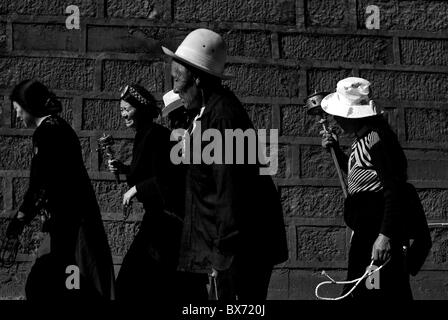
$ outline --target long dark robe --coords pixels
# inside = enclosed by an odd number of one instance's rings
[[[117,299],[126,300],[145,300],[173,298],[176,290],[172,290],[178,280],[176,270],[181,229],[182,223],[176,206],[180,202],[173,200],[178,194],[175,181],[179,173],[177,168],[171,163],[170,156],[171,145],[170,138],[170,131],[162,126],[155,123],[149,123],[146,127],[138,128],[134,141],[133,155],[127,180],[129,187],[135,186],[137,190],[137,200],[143,203],[145,213],[139,231],[124,258],[117,280]]]
[[[27,299],[70,299],[74,298],[89,299],[114,299],[114,275],[112,259],[96,196],[83,161],[80,143],[76,134],[67,122],[58,116],[53,115],[44,119],[33,134],[33,144],[34,154],[31,165],[29,188],[19,210],[25,214],[25,221],[29,223],[44,208],[48,214],[43,224],[45,238],[38,252],[38,256],[27,279],[26,290]],[[68,290],[66,280],[73,273],[66,273],[66,268],[71,265],[78,266],[80,273],[80,288]]]

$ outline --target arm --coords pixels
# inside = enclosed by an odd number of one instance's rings
[[[171,146],[170,135],[169,131],[155,131],[160,134],[154,134],[145,143],[145,150],[148,150],[148,156],[145,158],[155,175],[148,179],[141,181],[135,185],[136,196],[139,201],[142,202],[150,200],[161,199],[163,205],[168,202],[167,199],[169,196],[170,188],[173,184],[174,177],[172,175],[170,155]]]
[[[217,270],[226,270],[230,267],[241,236],[241,222],[243,213],[244,196],[248,193],[244,186],[247,179],[250,178],[247,174],[250,165],[244,164],[212,164],[212,172],[216,190],[215,216],[217,236],[214,242],[214,250],[212,260],[213,268]],[[225,158],[225,129],[233,129],[239,126],[230,119],[218,119],[212,126],[220,131],[223,137],[223,147],[222,154],[224,160]],[[235,163],[236,155],[235,145],[233,153]],[[247,154],[247,147],[244,152]]]
[[[216,187],[215,217],[216,221],[217,237],[214,242],[214,250],[212,259],[213,268],[219,270],[225,270],[229,268],[232,262],[236,244],[237,244],[240,232],[237,224],[238,216],[243,213],[240,212],[237,199],[243,191],[238,189],[238,181],[236,169],[233,165],[217,164],[213,165],[213,176]]]
[[[338,162],[341,169],[344,173],[347,173],[348,171],[348,156],[343,152],[339,146],[339,144],[336,144],[338,145],[333,148]]]
[[[395,235],[398,230],[400,221],[400,204],[399,197],[400,179],[399,175],[394,168],[391,156],[386,148],[385,141],[381,140],[378,134],[374,133],[372,137],[370,153],[374,167],[383,185],[384,201],[384,212],[379,235],[374,244],[372,250],[372,258],[375,260],[385,261],[389,257],[391,248],[390,239]]]
[[[319,132],[323,134],[322,139],[322,147],[326,148],[330,152],[332,147],[333,149],[340,167],[343,172],[347,173],[348,171],[348,157],[341,149],[338,140],[337,136],[333,133],[333,134],[328,133],[324,131]]]
[[[57,173],[59,167],[63,166],[62,159],[58,158],[57,149],[50,141],[57,139],[58,135],[51,132],[51,128],[41,127],[38,128],[33,137],[33,143],[37,152],[33,157],[31,165],[30,174],[29,185],[18,211],[14,218],[16,224],[22,224],[22,230],[24,225],[30,222],[38,214],[41,207],[46,199],[53,175],[49,173],[56,169]]]
[[[392,237],[398,226],[397,223],[398,223],[397,219],[400,213],[400,197],[399,199],[400,177],[393,165],[393,161],[387,149],[384,141],[382,141],[378,136],[372,138],[377,139],[371,147],[370,152],[372,160],[372,163],[383,185],[384,199],[385,203],[384,208],[384,213],[380,231],[380,233],[390,238]]]

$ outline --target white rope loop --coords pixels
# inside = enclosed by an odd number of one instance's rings
[[[326,281],[319,283],[316,287],[315,291],[315,295],[318,299],[323,300],[336,301],[341,300],[345,298],[350,295],[363,280],[369,277],[374,273],[379,271],[389,262],[390,258],[386,260],[386,262],[374,270],[369,272],[369,268],[372,267],[374,261],[372,260],[369,266],[366,270],[364,274],[360,277],[356,279],[347,281],[337,281],[331,278],[323,269],[322,274],[326,276],[331,281]],[[330,284],[343,285],[352,283],[356,283],[347,293],[342,296],[337,297],[333,298],[319,296],[318,291],[321,286]]]

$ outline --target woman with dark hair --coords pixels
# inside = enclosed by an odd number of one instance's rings
[[[28,277],[25,289],[27,299],[114,299],[114,273],[111,255],[98,204],[83,161],[80,143],[74,131],[67,122],[57,115],[61,110],[61,104],[51,92],[41,83],[35,80],[26,80],[16,85],[10,97],[18,118],[22,120],[26,127],[35,129],[32,139],[34,153],[31,164],[29,188],[17,213],[8,226],[7,237],[19,236],[25,224],[29,223],[37,214],[41,216],[44,239],[38,251],[36,260]],[[79,269],[79,284],[76,276]],[[72,272],[75,278],[69,278]]]
[[[125,173],[127,177],[127,182],[130,188],[123,197],[123,205],[128,206],[134,197],[144,205],[145,213],[139,231],[135,238],[124,259],[117,280],[117,299],[136,299],[140,300],[163,299],[171,298],[176,275],[177,257],[181,227],[181,218],[173,213],[179,213],[174,207],[175,203],[176,188],[175,181],[177,171],[170,159],[171,143],[169,130],[153,121],[161,113],[152,95],[140,85],[130,85],[125,88],[121,95],[120,108],[122,117],[127,127],[132,128],[136,131],[131,162],[129,166],[117,160],[109,161],[108,165],[111,172]]]
[[[351,297],[359,299],[413,299],[408,276],[410,271],[403,247],[409,247],[409,239],[416,228],[427,228],[425,220],[417,226],[413,224],[419,217],[415,218],[413,213],[420,204],[414,188],[407,183],[407,160],[396,136],[382,115],[383,111],[369,97],[370,82],[361,78],[351,77],[339,81],[336,92],[326,96],[322,101],[322,109],[333,116],[345,133],[355,138],[349,158],[342,152],[334,135],[329,133],[324,133],[322,144],[324,147],[333,146],[343,168],[348,174],[348,197],[345,202],[344,218],[346,223],[353,231],[349,256],[347,279],[351,280],[361,277],[372,262],[376,266],[384,265],[377,274],[379,282],[368,288],[364,280],[353,292]],[[420,229],[416,233],[423,233]],[[346,287],[345,291],[351,288]]]

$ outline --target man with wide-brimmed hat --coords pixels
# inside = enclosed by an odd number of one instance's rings
[[[271,177],[259,175],[259,164],[207,164],[188,164],[186,179],[186,202],[184,226],[179,263],[179,270],[198,275],[210,275],[214,298],[223,299],[265,299],[273,265],[287,260],[287,245],[280,201]],[[222,80],[231,78],[224,73],[226,58],[226,45],[220,35],[208,29],[197,29],[190,33],[183,41],[174,53],[163,46],[163,51],[173,59],[171,72],[174,80],[173,91],[179,95],[185,108],[199,111],[187,133],[191,134],[192,128],[201,128],[203,133],[208,129],[215,129],[222,133],[223,141],[222,146],[225,145],[224,133],[225,129],[253,129],[253,125],[240,102],[233,93],[222,85]],[[247,152],[247,144],[243,147]]]

